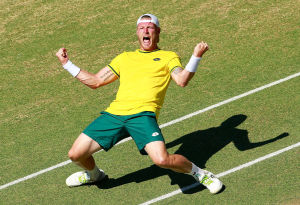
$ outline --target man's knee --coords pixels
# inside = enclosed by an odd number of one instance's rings
[[[155,142],[148,143],[145,148],[146,151],[152,160],[154,164],[160,167],[165,168],[169,168],[170,166],[170,156],[166,149],[165,144],[163,141],[153,141]]]
[[[160,167],[164,168],[168,168],[170,163],[169,164],[169,160],[168,156],[160,156],[158,157],[154,158],[156,159],[152,159],[154,164]]]
[[[71,160],[75,162],[87,159],[88,158],[94,153],[99,150],[102,149],[100,145],[95,141],[83,133],[79,135],[79,136],[75,141],[73,144],[71,149],[69,150],[68,155]]]
[[[68,153],[68,157],[73,161],[76,162],[76,161],[80,161],[81,157],[81,155],[77,152],[76,151],[74,148],[71,148]]]

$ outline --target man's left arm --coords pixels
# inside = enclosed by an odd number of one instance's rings
[[[203,55],[209,48],[207,43],[203,42],[200,43],[196,45],[192,56],[189,62],[184,69],[180,67],[176,67],[172,72],[171,74],[172,78],[176,83],[178,85],[182,87],[185,87],[192,78],[194,75],[197,69],[199,63]]]

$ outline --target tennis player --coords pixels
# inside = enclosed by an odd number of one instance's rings
[[[87,127],[83,131],[74,142],[68,154],[70,159],[85,170],[74,173],[66,179],[66,184],[71,187],[94,183],[98,183],[106,177],[104,171],[98,168],[92,155],[103,148],[106,152],[122,139],[131,136],[136,144],[141,154],[147,154],[157,166],[175,171],[176,172],[189,174],[206,187],[208,188],[211,193],[218,193],[223,186],[221,181],[210,172],[199,168],[185,157],[178,154],[169,154],[166,148],[164,139],[161,131],[157,123],[157,119],[164,100],[165,94],[171,79],[173,79],[180,87],[185,87],[195,74],[199,63],[203,55],[208,49],[207,43],[201,42],[195,46],[193,54],[185,68],[181,64],[179,56],[176,53],[159,49],[158,45],[160,33],[160,25],[157,17],[151,14],[145,14],[138,18],[136,32],[139,42],[140,48],[132,52],[124,52],[116,57],[105,67],[95,74],[90,73],[78,67],[71,62],[65,48],[60,48],[56,55],[63,66],[71,75],[90,88],[95,89],[115,81],[119,79],[120,85],[115,99],[105,111]]]

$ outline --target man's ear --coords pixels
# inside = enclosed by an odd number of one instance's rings
[[[160,32],[161,30],[158,26],[158,32],[157,30],[158,34],[158,38],[157,43],[159,43],[160,39]]]

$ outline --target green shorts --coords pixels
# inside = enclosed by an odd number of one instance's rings
[[[164,139],[160,129],[157,123],[155,113],[147,111],[131,115],[114,115],[110,113],[106,112],[101,112],[101,115],[82,132],[94,140],[106,151],[107,151],[111,148],[117,143],[123,139],[131,136],[135,142],[141,154],[147,154],[144,149],[147,144],[154,141],[164,141]]]

